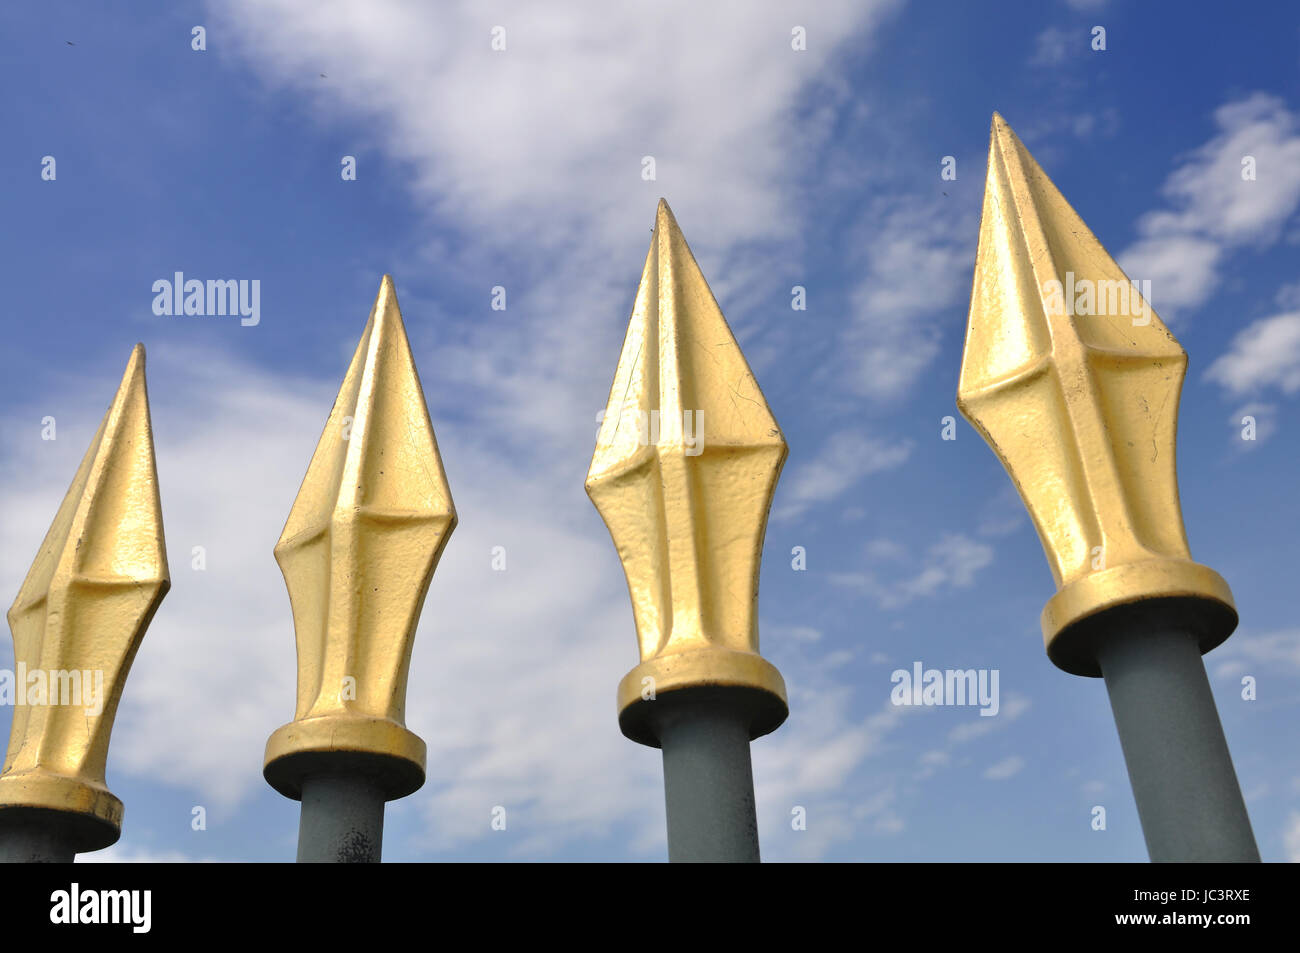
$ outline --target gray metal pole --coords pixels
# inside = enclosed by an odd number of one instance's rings
[[[693,699],[673,699],[673,692],[656,700],[656,727],[663,754],[669,862],[760,862],[749,740],[749,720],[742,708],[729,703],[725,695]]]
[[[297,862],[302,863],[379,863],[381,859],[385,799],[381,787],[369,778],[351,775],[314,775],[303,779]]]
[[[57,812],[36,809],[10,808],[0,813],[0,863],[72,863],[76,852],[74,831]]]
[[[1120,620],[1120,625],[1097,642],[1097,656],[1108,692],[1151,862],[1258,862],[1260,858],[1197,642],[1192,635],[1174,628],[1156,631]]]

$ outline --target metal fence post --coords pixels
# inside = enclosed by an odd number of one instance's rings
[[[290,594],[297,640],[298,682],[295,720],[272,733],[266,747],[264,777],[279,793],[302,802],[298,862],[378,862],[381,857],[384,802],[411,794],[424,783],[426,746],[403,722],[411,646],[431,577],[457,519],[390,275],[386,275],[275,552]]]
[[[0,778],[0,862],[72,862],[75,853],[99,850],[119,840],[124,806],[107,788],[105,774],[111,732],[125,680],[148,625],[170,585],[164,541],[142,345],[134,347],[116,395],[86,453],[8,615],[14,641],[16,701],[7,755]]]
[[[758,654],[757,587],[763,539],[774,488],[788,450],[784,438],[666,202],[660,201],[647,259],[586,483],[587,491],[608,527],[626,572],[642,660],[620,683],[617,696],[621,731],[630,739],[663,750],[669,850],[671,861],[759,861],[749,741],[776,729],[788,715],[784,681],[777,669]]]
[[[1236,627],[1237,614],[1228,584],[1214,571],[1191,560],[1179,502],[1175,458],[1178,401],[1188,357],[1150,306],[1148,296],[1123,273],[999,115],[993,117],[983,213],[957,404],[1005,465],[1035,523],[1059,590],[1043,610],[1042,625],[1048,656],[1064,672],[1105,679],[1152,861],[1259,861],[1258,852],[1200,655],[1222,643]]]

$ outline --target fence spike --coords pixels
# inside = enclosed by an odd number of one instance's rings
[[[297,641],[298,683],[295,719],[272,734],[267,744],[263,776],[282,795],[304,801],[299,860],[379,860],[383,802],[408,795],[424,784],[426,745],[404,723],[406,686],[414,634],[433,572],[457,519],[391,278],[385,274],[363,334],[275,550],[290,595]],[[357,808],[357,784],[369,784],[379,823],[347,823],[332,834],[327,829],[339,823],[339,806]],[[315,795],[304,796],[304,782],[318,781]]]
[[[986,188],[957,404],[1005,465],[1036,526],[1058,588],[1040,619],[1048,655],[1064,672],[1106,679],[1152,859],[1259,859],[1199,653],[1219,645],[1235,628],[1237,616],[1229,586],[1216,572],[1191,560],[1178,495],[1175,456],[1178,401],[1188,358],[1180,345],[1024,147],[1001,116],[993,114]]]
[[[758,859],[748,742],[779,727],[788,712],[784,682],[777,669],[759,655],[756,607],[762,543],[775,485],[787,453],[785,440],[666,202],[661,201],[636,300],[585,486],[611,534],[626,573],[642,660],[618,685],[620,729],[632,740],[664,749],[671,858],[676,859]],[[727,830],[738,827],[735,841],[723,845]],[[707,813],[692,819],[686,801]],[[729,812],[731,798],[749,805]]]
[[[111,731],[127,675],[149,623],[170,586],[146,383],[144,347],[135,345],[118,388],[8,614],[14,642],[17,692],[27,695],[34,684],[21,676],[39,673],[48,690],[45,702],[16,704],[6,759],[0,778],[0,853],[8,860],[71,860],[73,853],[102,849],[119,840],[124,807],[108,789],[105,774]]]

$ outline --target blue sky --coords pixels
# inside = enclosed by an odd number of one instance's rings
[[[95,859],[286,860],[295,852],[297,805],[272,792],[259,774],[265,737],[292,716],[295,665],[288,599],[271,554],[383,274],[392,273],[460,519],[426,600],[412,664],[407,724],[429,744],[429,780],[420,792],[388,807],[387,860],[659,860],[665,856],[659,754],[618,734],[613,689],[637,660],[631,610],[616,553],[582,486],[661,194],[667,198],[791,445],[768,529],[760,591],[762,648],[790,686],[791,720],[752,748],[766,860],[1145,860],[1145,852],[1102,682],[1058,672],[1045,657],[1037,617],[1054,588],[1040,544],[1000,464],[962,419],[954,442],[939,437],[954,400],[978,229],[990,116],[998,110],[1130,277],[1152,280],[1153,305],[1190,354],[1178,433],[1181,494],[1192,554],[1229,580],[1242,626],[1206,663],[1265,860],[1300,860],[1300,631],[1291,612],[1298,518],[1294,416],[1300,391],[1300,15],[1284,6],[1101,2],[720,4],[422,4],[236,0],[229,3],[11,5],[0,12],[1,252],[9,298],[0,407],[0,594],[16,592],[137,341],[144,341],[172,583],[127,684],[109,759],[109,787],[127,803],[123,840]],[[1001,713],[891,706],[890,672],[914,664],[1000,671]],[[260,320],[154,315],[152,283],[174,274],[261,281]],[[1259,440],[1240,439],[1242,415],[1256,416]],[[807,311],[789,307],[794,284],[807,287]],[[1258,700],[1241,699],[1242,676],[1258,678]],[[1257,179],[1241,181],[1242,156],[1256,157]],[[492,570],[491,547],[506,547],[507,570]],[[1107,808],[1107,830],[1090,828],[1093,806]],[[40,439],[45,415],[56,417],[58,440]],[[957,179],[940,180],[942,157],[956,158]],[[342,157],[356,157],[356,181],[340,178]],[[507,310],[490,309],[495,285],[507,288]],[[205,26],[206,51],[190,49],[193,26]],[[493,807],[507,808],[506,831],[491,830]],[[207,830],[191,830],[193,806],[206,808]],[[791,50],[793,27],[806,27],[807,50]],[[491,50],[492,27],[505,26],[506,50]],[[191,569],[192,547],[205,547],[207,570]],[[807,809],[807,830],[791,829],[793,807]],[[793,547],[806,548],[807,570],[792,569]]]

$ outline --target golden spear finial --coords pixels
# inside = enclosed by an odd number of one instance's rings
[[[295,720],[275,731],[267,742],[264,777],[281,794],[299,800],[303,778],[316,773],[358,771],[376,780],[388,800],[405,796],[424,784],[426,745],[404,725],[406,686],[414,633],[434,570],[457,518],[390,276],[384,276],[367,324],[275,551],[290,594],[297,642],[298,684]]]
[[[1235,627],[1237,618],[1230,590],[1218,573],[1191,560],[1179,502],[1175,461],[1178,403],[1187,360],[1184,350],[1049,179],[1000,115],[993,115],[987,179],[967,334],[957,397],[958,407],[994,450],[1010,474],[1036,526],[1059,590],[1043,610],[1042,627],[1049,658],[1066,672],[1101,675],[1090,644],[1097,634],[1088,621],[1112,607],[1155,599],[1193,600],[1195,633],[1203,653],[1224,641]]]
[[[758,575],[768,511],[788,446],[666,202],[660,201],[649,251],[585,487],[609,529],[626,572],[642,660],[618,685],[619,724],[628,738],[657,747],[652,698],[689,688],[729,686],[748,708],[751,739],[776,729],[788,714],[784,682],[776,668],[758,655],[757,602]]]
[[[135,345],[117,393],[87,451],[8,615],[14,642],[16,703],[7,756],[0,779],[0,813],[15,807],[58,812],[76,852],[99,850],[118,841],[123,815],[123,803],[107,790],[105,776],[110,734],[128,672],[146,630],[170,584],[165,548],[145,375],[145,348]],[[44,700],[29,697],[42,684]]]

